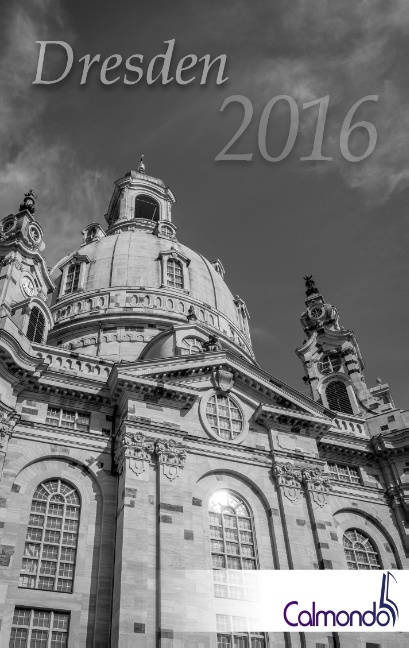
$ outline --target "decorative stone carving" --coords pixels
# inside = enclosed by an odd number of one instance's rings
[[[156,452],[158,459],[158,463],[163,466],[163,473],[169,480],[173,481],[178,475],[179,469],[183,469],[186,458],[186,447],[182,444],[170,439],[156,441]]]
[[[20,211],[26,210],[33,214],[35,213],[35,200],[38,196],[36,195],[32,189],[31,188],[27,194],[26,192],[23,202],[20,206]]]
[[[315,468],[302,469],[302,480],[306,487],[307,491],[309,491],[314,502],[322,507],[328,502],[328,493],[332,486],[330,475]]]
[[[220,393],[225,394],[229,393],[233,386],[234,380],[233,374],[228,371],[219,369],[213,372],[213,382],[215,387]]]
[[[299,498],[302,479],[302,474],[300,469],[296,468],[289,462],[285,464],[275,464],[273,467],[273,473],[279,486],[283,489],[283,493],[292,503],[296,502]]]
[[[203,350],[206,352],[211,352],[218,351],[222,350],[222,346],[217,336],[215,335],[210,335],[208,341],[202,343]]]
[[[20,421],[20,417],[14,409],[8,408],[0,403],[0,450],[4,448],[8,440],[12,435],[15,425]]]
[[[187,320],[190,321],[197,321],[197,318],[194,307],[191,305],[188,310]]]
[[[150,463],[152,459],[152,455],[155,449],[154,439],[145,436],[141,431],[134,433],[123,433],[120,438],[115,453],[115,461],[118,468],[118,472],[122,474],[124,469],[125,461],[128,460],[128,464],[131,471],[137,476],[141,474],[146,469],[146,463]]]

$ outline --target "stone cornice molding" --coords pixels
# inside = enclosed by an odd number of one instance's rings
[[[189,376],[221,369],[232,372],[235,380],[250,386],[256,391],[279,402],[284,408],[292,405],[313,417],[318,417],[325,421],[329,411],[321,405],[302,395],[293,388],[264,372],[260,369],[242,359],[238,355],[227,350],[205,353],[202,358],[196,356],[194,360],[187,356],[178,356],[158,361],[146,360],[131,365],[127,370],[132,371],[133,375],[146,376],[150,375],[156,379],[163,378],[170,379],[180,377],[188,378]]]
[[[332,427],[332,420],[323,416],[311,416],[309,413],[296,410],[287,410],[262,404],[261,402],[254,415],[254,420],[259,423],[264,425],[268,428],[278,424],[283,424],[293,426],[300,427],[300,434],[307,429],[311,436],[317,436],[326,432]]]
[[[141,393],[148,397],[174,401],[183,408],[190,409],[199,396],[199,391],[187,387],[183,387],[161,381],[144,378],[123,372],[120,367],[115,366],[112,371],[108,380],[108,386],[114,401],[118,402],[123,395],[128,392]]]

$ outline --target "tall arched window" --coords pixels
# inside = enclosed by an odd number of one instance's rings
[[[349,569],[354,570],[362,569],[367,570],[377,570],[381,569],[381,565],[378,553],[368,537],[363,532],[356,529],[348,529],[343,536],[343,544],[348,566]]]
[[[72,593],[80,512],[80,501],[78,493],[70,484],[59,479],[50,479],[42,483],[36,488],[32,502],[19,584],[19,587],[58,591]]]
[[[42,343],[44,335],[45,327],[45,317],[42,311],[38,307],[34,306],[31,311],[27,331],[27,338],[31,341],[37,343]]]
[[[65,290],[65,294],[68,294],[77,291],[79,286],[79,282],[81,265],[78,262],[77,264],[73,264],[69,267],[66,280]]]
[[[209,502],[209,517],[214,590],[214,596],[243,600],[255,601],[257,593],[255,575],[253,571],[257,569],[254,532],[251,513],[249,507],[237,494],[227,490],[221,490],[214,493]],[[217,634],[218,648],[226,647],[243,648],[265,648],[265,637],[263,633],[254,631],[247,618],[224,615],[217,615]]]
[[[329,383],[326,389],[326,395],[328,403],[328,407],[332,410],[349,414],[353,414],[353,411],[346,386],[344,382],[340,381],[333,381]]]
[[[135,218],[149,220],[157,222],[159,221],[159,203],[155,199],[150,196],[146,195],[137,195],[135,202]]]
[[[182,265],[180,261],[176,259],[170,258],[167,262],[167,285],[178,288],[183,288],[183,274]]]

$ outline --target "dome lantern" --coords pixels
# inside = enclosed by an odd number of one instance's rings
[[[131,170],[122,178],[115,182],[115,187],[105,219],[108,224],[107,235],[113,234],[122,231],[140,229],[153,232],[161,222],[169,225],[173,236],[175,228],[171,223],[171,207],[176,201],[172,192],[160,179],[147,175],[142,155],[137,171]]]

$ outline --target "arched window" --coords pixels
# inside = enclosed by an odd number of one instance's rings
[[[217,395],[215,394],[209,398],[206,408],[206,413],[208,421],[213,431],[221,438],[225,440],[231,440],[239,436],[243,429],[243,416],[237,404],[228,396]]]
[[[197,338],[193,337],[187,337],[182,340],[181,347],[181,354],[184,355],[194,354],[203,352],[202,341]]]
[[[257,570],[254,532],[251,513],[249,507],[237,494],[227,490],[221,490],[214,493],[209,502],[209,518],[214,590],[215,597],[219,597],[255,601],[257,595],[255,575],[252,571]],[[246,618],[224,615],[217,615],[217,632],[218,648],[224,647],[265,648],[265,638],[263,634],[248,626]]]
[[[341,381],[334,381],[330,382],[326,389],[326,395],[328,403],[329,408],[332,410],[349,414],[353,414],[353,411],[345,383]]]
[[[31,341],[37,343],[42,343],[44,335],[45,327],[45,317],[42,311],[38,307],[34,306],[31,311],[27,331],[27,338]]]
[[[67,275],[65,290],[65,294],[69,294],[78,290],[79,284],[80,271],[81,267],[80,264],[72,264],[69,268]]]
[[[360,569],[369,570],[377,570],[381,569],[381,565],[378,553],[369,539],[364,533],[355,529],[348,529],[343,536],[343,541],[344,549],[349,569],[354,570]]]
[[[71,485],[59,479],[50,479],[42,483],[36,488],[32,502],[19,584],[20,587],[72,593],[80,512],[80,501],[78,493]]]
[[[157,222],[159,221],[159,203],[155,199],[150,196],[146,195],[137,195],[135,202],[135,218],[149,220]]]
[[[170,258],[167,262],[167,285],[178,288],[183,288],[183,274],[182,265],[180,261],[176,259]]]

